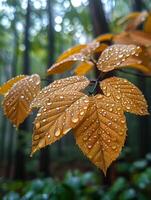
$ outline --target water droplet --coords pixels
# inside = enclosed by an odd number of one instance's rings
[[[86,103],[88,103],[90,101],[86,99],[86,100],[83,101]]]
[[[38,129],[40,128],[40,122],[38,122],[35,124],[35,128]]]
[[[45,139],[44,138],[41,140],[40,141],[38,145],[40,149],[41,148],[45,146]]]
[[[24,95],[21,95],[21,98],[24,99]]]
[[[39,139],[39,135],[35,135],[34,138],[35,140]]]
[[[88,148],[91,149],[92,147],[91,143],[90,145],[89,143]]]
[[[81,116],[84,115],[84,111],[81,111],[80,114]]]
[[[115,97],[119,100],[121,97],[122,96],[118,95]]]
[[[57,138],[61,133],[60,129],[58,128],[56,132],[54,134]]]
[[[77,123],[79,119],[77,118],[72,118],[72,122],[75,123]]]
[[[130,106],[128,105],[125,107],[129,110],[130,110]]]
[[[116,148],[116,146],[112,146],[112,149],[115,150]]]
[[[99,99],[103,98],[103,95],[99,95],[98,94],[97,99]]]
[[[48,102],[47,104],[48,106],[52,104],[52,102]]]
[[[125,123],[125,119],[122,119],[121,122],[123,125]]]
[[[109,92],[105,95],[108,97],[111,95]]]

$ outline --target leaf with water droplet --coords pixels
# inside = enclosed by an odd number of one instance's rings
[[[20,75],[18,76],[17,76],[9,80],[1,86],[0,87],[0,93],[1,95],[5,95],[12,87],[14,84],[23,79],[27,76],[23,75]]]
[[[122,123],[125,122],[125,118],[124,114],[122,110],[118,110],[119,105],[112,98],[101,95],[97,95],[89,98],[89,106],[87,112],[85,116],[81,122],[74,130],[76,142],[85,155],[98,167],[102,169],[105,174],[107,170],[112,161],[116,159],[121,151],[123,145],[124,145],[126,134],[127,126],[126,128],[126,123]],[[104,111],[106,113],[104,116]],[[109,109],[112,107],[112,110]],[[116,121],[113,119],[116,118]]]
[[[84,62],[82,63],[75,68],[74,73],[77,75],[85,75],[86,74],[93,68],[94,64],[91,62],[85,62],[87,63]]]
[[[42,107],[40,106],[44,105],[47,100],[47,98],[51,98],[51,96],[58,93],[60,94],[60,98],[63,98],[62,93],[67,93],[73,91],[80,91],[84,89],[84,88],[88,86],[89,82],[89,81],[86,77],[82,76],[73,76],[71,77],[70,77],[54,81],[54,82],[43,88],[33,101],[31,104],[31,108],[38,107]],[[52,102],[48,102],[48,104],[52,104]],[[74,96],[74,93],[73,94]]]
[[[123,67],[128,66],[129,66],[132,64],[140,64],[141,61],[140,60],[135,58],[135,56],[136,58],[141,51],[141,48],[135,45],[131,45],[115,44],[110,46],[103,51],[98,61],[97,65],[98,69],[104,72],[106,72]]]
[[[40,90],[40,84],[34,84],[38,82],[40,83],[40,79],[39,75],[35,74],[34,75],[28,76],[20,80],[16,83],[15,83],[4,97],[3,106],[5,115],[9,118],[12,123],[18,127],[20,123],[22,123],[29,114],[31,112],[30,105],[33,100]]]
[[[89,104],[89,100],[88,96],[82,93],[74,91],[73,93],[71,89],[71,91],[67,93],[58,93],[54,94],[49,98],[51,99],[48,98],[44,105],[40,109],[35,120],[34,125],[35,123],[34,130],[34,131],[32,143],[32,153],[33,153],[39,149],[45,147],[45,146],[53,143],[57,140],[64,136],[67,132],[76,127],[81,121],[85,115],[87,111],[87,108]],[[49,104],[48,105],[49,101],[53,102]],[[40,137],[35,137],[35,136],[39,136]],[[60,98],[60,96],[62,97],[64,98]],[[45,142],[41,142],[41,140],[43,141]],[[49,139],[48,137],[49,134]]]
[[[60,60],[59,58],[59,63],[58,61],[49,68],[47,72],[48,72],[49,75],[54,74],[62,73],[66,71],[71,69],[73,65],[74,64],[78,62],[83,63],[87,63],[92,65],[94,63],[91,63],[91,57],[95,52],[96,49],[100,46],[99,42],[95,41],[93,41],[85,46],[85,48],[81,48],[81,50],[78,49],[78,52],[70,55],[71,56],[63,56]]]
[[[144,115],[148,114],[148,106],[144,96],[140,90],[134,85],[127,80],[122,78],[115,77],[111,77],[102,81],[100,84],[100,86],[104,94],[105,94],[107,97],[109,93],[112,97],[120,106],[124,111],[129,112],[140,115]]]

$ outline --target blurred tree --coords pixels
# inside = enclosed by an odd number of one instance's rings
[[[142,147],[143,148],[139,148],[140,154],[140,156],[144,157],[149,150],[149,144],[150,146],[149,141],[150,139],[149,134],[150,136],[149,131],[149,123],[148,119],[149,120],[148,116],[144,116],[140,119],[139,120],[139,127],[141,128],[138,128],[139,136],[140,134],[140,139],[139,143],[140,147]],[[132,3],[132,11],[139,11],[141,12],[144,8],[145,10],[145,5],[143,1],[144,0],[133,0]],[[138,77],[137,80],[138,84],[140,88],[143,92],[145,96],[149,96],[147,94],[147,87],[149,87],[149,85],[147,85],[147,79],[146,81],[144,77]],[[135,144],[138,145],[138,143]],[[145,134],[145,138],[144,136]]]
[[[48,68],[53,64],[55,55],[55,36],[54,25],[53,18],[54,20],[53,13],[53,1],[49,0],[47,0],[47,4],[46,9],[48,21],[47,30],[48,48],[47,46],[48,57],[47,61],[48,65]],[[48,145],[47,147],[41,150],[40,153],[40,170],[45,177],[49,176],[51,172],[50,166],[50,149]],[[52,76],[50,77],[49,78],[49,79],[50,84],[53,80]]]
[[[15,166],[15,175],[14,175],[16,179],[24,179],[26,176],[26,164],[25,153],[23,148],[24,144],[25,146],[24,141],[25,143],[24,138],[25,138],[24,135],[28,130],[28,118],[21,126],[21,130],[23,130],[23,132],[21,132],[18,134],[17,141],[17,147],[16,154],[15,159],[16,157]],[[31,0],[28,0],[27,3],[27,7],[25,19],[24,39],[24,47],[25,47],[23,59],[23,74],[24,74],[28,75],[30,72],[30,34],[31,20],[30,22],[31,14]]]

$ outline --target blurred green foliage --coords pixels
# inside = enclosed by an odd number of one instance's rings
[[[151,166],[150,168],[151,160],[151,154],[147,154],[145,159],[136,161],[130,164],[126,162],[119,162],[116,167],[118,175],[111,185],[109,186],[103,184],[103,180],[99,174],[99,171],[95,172],[90,172],[82,173],[78,171],[68,171],[64,176],[62,180],[55,178],[36,179],[29,181],[4,181],[2,178],[0,181],[0,199],[5,200],[49,200],[47,199],[56,200],[97,200],[101,199],[106,200],[150,200],[151,194]]]

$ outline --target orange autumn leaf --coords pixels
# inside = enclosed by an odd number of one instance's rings
[[[140,12],[133,12],[129,13],[129,14],[125,16],[120,18],[117,23],[118,27],[120,25],[122,25],[137,18],[140,14]]]
[[[137,16],[128,22],[126,26],[125,30],[129,31],[134,30],[141,24],[145,21],[148,16],[148,12],[146,11],[141,12],[138,16]]]
[[[74,54],[78,53],[84,48],[88,45],[85,44],[79,44],[67,50],[58,57],[56,62],[60,62],[65,59]]]
[[[75,128],[74,132],[75,134],[76,142],[84,154],[98,167],[103,170],[104,174],[106,174],[107,169],[110,165],[119,155],[124,144],[126,135],[126,130],[127,130],[125,117],[122,109],[112,98],[106,97],[100,94],[89,98],[90,103],[85,116],[79,125]]]
[[[62,73],[72,68],[73,64],[77,63],[78,62],[83,63],[81,62],[86,62],[90,63],[91,56],[92,56],[100,45],[99,42],[94,41],[94,42],[89,43],[85,48],[82,48],[80,52],[75,54],[73,54],[70,56],[64,59],[61,59],[61,61],[57,62],[50,67],[47,71],[47,72],[49,75],[54,74]]]
[[[134,43],[138,45],[141,45],[146,47],[151,46],[151,34],[150,33],[146,33],[142,31],[137,31],[139,30],[135,31],[132,31],[129,33],[130,37],[133,42]]]
[[[20,75],[18,76],[17,76],[9,80],[1,86],[0,87],[0,93],[1,95],[5,95],[11,88],[12,86],[20,80],[26,77],[25,75]]]
[[[89,81],[86,77],[82,76],[74,76],[70,77],[58,80],[55,81],[42,89],[36,97],[31,104],[31,108],[37,107],[41,107],[47,100],[47,98],[51,98],[52,95],[59,93],[65,93],[73,91],[80,91],[84,89],[88,86],[89,82]]]
[[[136,31],[124,32],[123,32],[114,36],[113,41],[113,43],[118,44],[134,44],[143,46],[147,47],[151,46],[151,35],[148,33],[142,31],[134,30]]]
[[[135,62],[132,58],[132,57],[137,56],[141,52],[141,48],[135,45],[127,45],[118,44],[110,46],[103,51],[98,61],[97,65],[98,69],[104,72],[107,72],[112,70],[115,69],[126,66],[133,64],[136,62],[136,64],[140,64],[140,60],[136,60],[135,58]]]
[[[102,81],[100,84],[100,86],[105,96],[106,95],[108,97],[112,97],[114,100],[116,102],[121,105],[121,106],[124,111],[133,113],[139,115],[144,115],[148,114],[148,106],[146,101],[141,91],[134,85],[127,80],[122,78],[115,77],[111,77]]]
[[[65,59],[60,62],[58,62],[52,65],[47,71],[48,75],[55,74],[63,73],[64,72],[72,68],[73,64],[77,62],[87,62],[87,56],[86,58],[83,54],[79,53],[77,54],[73,54],[75,55],[69,56],[69,57]]]
[[[43,107],[41,107],[38,113],[34,123],[35,124],[34,129],[32,144],[32,154],[35,152],[39,149],[44,147],[49,144],[53,143],[62,137],[73,128],[75,128],[83,118],[86,113],[88,105],[89,105],[89,98],[85,94],[78,92],[72,92],[65,94],[66,93],[55,94],[49,99],[47,101]]]
[[[144,24],[144,30],[146,33],[150,33],[151,35],[151,13],[147,18]]]
[[[94,53],[96,54],[100,53],[99,54],[103,52],[108,46],[107,44],[103,43],[101,43],[99,47],[95,49]]]
[[[86,62],[88,63],[83,63],[79,65],[75,68],[74,73],[77,75],[85,75],[87,73],[93,68],[94,65],[91,61],[90,63]]]
[[[40,90],[40,79],[39,75],[35,74],[34,75],[28,76],[27,76],[23,79],[19,81],[13,86],[12,87],[5,96],[4,98],[3,105],[4,112],[5,114],[10,120],[14,125],[18,127],[20,123],[22,123],[29,114],[31,110],[30,108],[30,104]]]
[[[111,41],[112,40],[113,34],[107,33],[108,34],[103,34],[99,36],[94,40],[98,42],[102,42]]]

